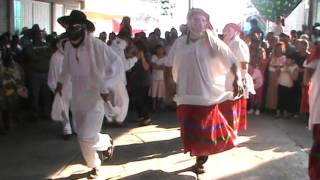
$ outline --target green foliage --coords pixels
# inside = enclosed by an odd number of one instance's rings
[[[277,16],[281,16],[286,17],[298,6],[301,1],[302,0],[251,0],[254,5],[258,10],[263,17],[269,20],[274,22]]]

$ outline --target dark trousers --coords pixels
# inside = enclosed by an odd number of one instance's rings
[[[293,88],[285,87],[287,86],[278,85],[278,102],[277,109],[281,111],[287,110],[285,111],[289,112],[293,112],[294,102],[294,100],[292,98],[293,92]]]
[[[293,89],[292,94],[293,92],[292,96],[293,94],[293,100],[294,102],[292,103],[293,107],[293,109],[292,109],[294,113],[298,113],[300,112],[300,108],[302,95],[302,88],[300,84],[298,84],[294,86]]]
[[[32,113],[32,114],[34,118],[39,118],[41,114],[47,118],[51,117],[50,116],[51,106],[52,97],[52,93],[51,93],[47,84],[48,79],[48,75],[47,73],[43,73],[31,72],[29,78],[29,86],[31,93]],[[42,114],[41,112],[42,109]]]
[[[149,96],[148,98],[149,87],[140,87],[134,90],[135,108],[138,114],[138,117],[142,117],[144,119],[148,119],[150,117],[149,112]]]

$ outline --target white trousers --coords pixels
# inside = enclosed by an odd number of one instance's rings
[[[63,94],[62,96],[58,95],[55,95],[52,107],[51,116],[53,120],[60,121],[62,125],[62,131],[63,135],[65,135],[72,134],[72,130],[69,114],[69,110],[71,102],[70,98],[69,98]],[[72,121],[73,124],[72,125],[73,126],[75,131],[76,131],[75,125],[75,121]]]
[[[64,106],[65,106],[64,108],[65,116],[63,116],[62,126],[62,130],[64,135],[72,134],[72,130],[69,114],[70,100],[63,100],[65,101]],[[72,125],[75,131],[76,131],[76,124],[74,120],[72,121]]]
[[[129,98],[127,90],[125,84],[121,82],[120,81],[116,87],[114,87],[114,90],[110,92],[110,101],[113,107],[113,108],[118,110],[118,112],[113,112],[116,111],[109,108],[106,108],[106,116],[109,122],[111,122],[114,120],[118,123],[122,123],[125,119],[127,115],[129,104]]]
[[[95,108],[88,112],[80,112],[74,111],[74,119],[76,124],[77,136],[80,147],[84,158],[86,162],[88,167],[93,168],[97,168],[101,166],[101,161],[96,151],[104,151],[108,149],[111,145],[110,141],[111,139],[109,135],[100,133],[104,115],[103,108]]]
[[[69,118],[69,117],[65,118],[64,118],[62,122],[62,127],[63,135],[68,135],[72,134],[72,130],[71,125]]]

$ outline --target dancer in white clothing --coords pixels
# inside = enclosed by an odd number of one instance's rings
[[[111,92],[110,97],[109,96],[112,106],[114,106],[113,109],[109,110],[109,113],[106,114],[108,121],[115,121],[116,125],[119,127],[126,127],[126,124],[124,122],[125,119],[128,111],[129,102],[129,98],[128,93],[126,88],[127,82],[125,73],[133,67],[138,60],[136,56],[130,57],[127,58],[125,54],[125,50],[130,42],[131,40],[130,34],[126,33],[125,26],[119,33],[115,39],[112,42],[110,47],[121,57],[121,63],[122,67],[121,74],[121,82],[119,82],[115,88],[116,90]]]
[[[101,129],[104,113],[105,115],[104,103],[108,101],[108,94],[112,89],[121,79],[121,59],[109,46],[100,40],[94,37],[90,34],[94,29],[93,23],[88,21],[84,13],[80,11],[73,10],[69,16],[60,17],[58,21],[62,26],[66,28],[66,32],[70,41],[66,43],[64,53],[63,69],[57,85],[56,93],[62,94],[62,88],[71,78],[72,88],[72,94],[71,107],[76,126],[78,141],[84,158],[88,167],[92,168],[90,177],[97,177],[97,170],[102,163],[96,151],[102,151],[103,159],[110,159],[113,151],[113,145],[112,140],[109,135],[99,133]]]
[[[50,89],[50,90],[54,92],[57,86],[59,76],[60,76],[62,69],[64,56],[63,52],[64,44],[66,43],[67,39],[63,39],[56,43],[57,50],[51,57],[49,70],[48,77],[48,85]],[[69,109],[71,101],[72,93],[72,88],[71,83],[69,80],[66,85],[63,87],[62,92],[62,99],[64,103],[64,111],[66,116],[62,116],[63,119],[58,119],[56,120],[62,121],[62,125],[63,137],[64,140],[69,140],[71,137],[72,133],[72,129],[70,121],[69,113]],[[73,122],[73,127],[75,127],[75,125]]]
[[[245,42],[239,37],[241,30],[238,24],[230,23],[225,26],[223,31],[224,35],[224,41],[229,47],[236,58],[237,62],[237,66],[239,67],[241,74],[241,80],[243,81],[244,89],[244,97],[232,100],[233,101],[226,101],[220,104],[220,109],[227,119],[233,128],[236,133],[240,130],[246,129],[247,125],[247,99],[249,98],[249,94],[255,94],[255,92],[252,78],[248,71],[248,66],[250,58],[249,48]],[[233,112],[230,116],[230,114],[233,110]]]

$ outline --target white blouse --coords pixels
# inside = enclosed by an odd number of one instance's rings
[[[176,94],[177,105],[187,104],[192,105],[199,105],[208,106],[220,103],[224,101],[233,99],[233,90],[227,90],[227,83],[232,84],[234,80],[228,80],[227,75],[230,71],[231,66],[236,63],[236,59],[226,44],[217,38],[211,36],[212,41],[209,42],[207,38],[200,39],[195,42],[186,43],[188,37],[182,36],[175,41],[170,50],[166,66],[172,67],[172,72],[173,78],[177,85]]]

